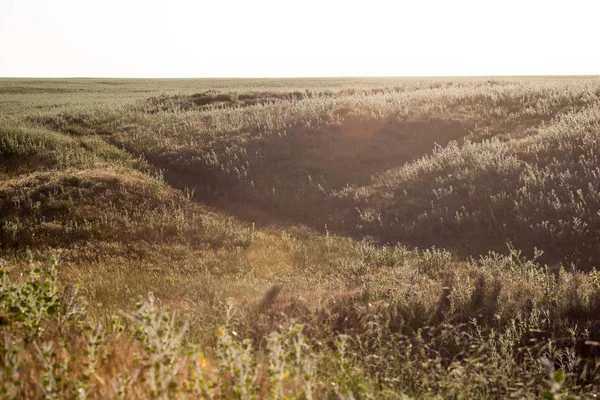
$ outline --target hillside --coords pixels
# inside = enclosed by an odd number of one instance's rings
[[[597,343],[600,339],[600,249],[600,79],[593,77],[554,78],[247,80],[0,80],[0,322],[6,335],[0,354],[2,392],[9,398],[268,398],[537,398],[541,396],[590,396],[599,390]]]

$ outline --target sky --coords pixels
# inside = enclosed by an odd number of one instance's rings
[[[452,0],[367,1],[335,0],[270,1],[261,0],[0,0],[0,77],[138,77],[142,78],[395,76],[548,75],[585,75],[600,74],[599,30],[600,2],[596,0],[542,1],[532,0],[474,1]]]

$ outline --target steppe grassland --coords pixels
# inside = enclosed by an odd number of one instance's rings
[[[45,369],[44,359],[59,359],[66,350],[59,346],[37,356],[34,347],[17,339],[31,334],[37,344],[49,343],[67,330],[78,337],[82,319],[51,330],[45,321],[66,320],[64,304],[58,311],[43,301],[63,303],[66,297],[40,293],[43,302],[24,296],[27,280],[10,300],[24,305],[19,312],[7,311],[14,346],[31,351],[33,362],[18,389],[32,397],[42,376],[75,377],[44,389],[63,397],[76,392],[75,383],[104,396],[117,396],[119,387],[143,398],[151,395],[181,397],[212,393],[218,397],[316,395],[379,397],[402,393],[414,397],[535,397],[545,390],[587,394],[594,390],[593,369],[582,372],[591,351],[580,343],[593,338],[598,305],[597,255],[594,246],[598,231],[598,111],[600,82],[594,78],[474,80],[196,81],[4,81],[0,139],[2,251],[14,272],[61,249],[61,289],[79,283],[93,321],[103,321],[113,353],[90,363],[99,379],[77,371]],[[147,303],[137,310],[138,318],[119,320],[118,310],[132,310],[134,299],[153,291],[161,306],[179,315],[167,339],[151,336],[160,312]],[[121,346],[136,347],[126,333],[139,328],[144,351],[141,364],[115,356]],[[184,372],[196,362],[183,355],[193,342],[201,345],[205,355],[195,376]],[[553,387],[539,359],[546,356],[558,373]],[[253,339],[256,356],[232,334]],[[189,328],[183,344],[175,331],[185,320]],[[36,308],[46,332],[27,317]],[[118,369],[140,374],[134,379],[114,374]],[[293,321],[305,324],[306,345]],[[168,355],[167,367],[160,367],[155,354]],[[206,361],[218,365],[198,379]],[[227,320],[227,303],[236,315]],[[152,382],[174,385],[152,387]]]

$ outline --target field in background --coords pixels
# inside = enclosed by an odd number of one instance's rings
[[[539,396],[585,396],[597,392],[600,331],[600,247],[600,79],[593,77],[532,78],[215,80],[0,80],[0,255],[4,263],[0,270],[0,320],[6,337],[0,355],[2,388],[9,397],[99,397],[333,398],[535,398]],[[47,267],[52,256],[61,258],[58,267]]]

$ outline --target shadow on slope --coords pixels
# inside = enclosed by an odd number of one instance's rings
[[[577,268],[588,269],[600,266],[600,252],[597,245],[600,241],[600,153],[600,109],[595,106],[567,115],[543,129],[535,136],[503,143],[497,139],[480,143],[453,144],[415,162],[382,175],[371,185],[338,193],[339,202],[338,207],[345,215],[342,225],[358,228],[365,235],[372,235],[386,241],[397,241],[418,246],[440,246],[461,249],[470,254],[480,254],[488,250],[504,251],[505,243],[509,242],[533,255],[535,247],[545,252],[539,260],[545,263],[573,263]]]

